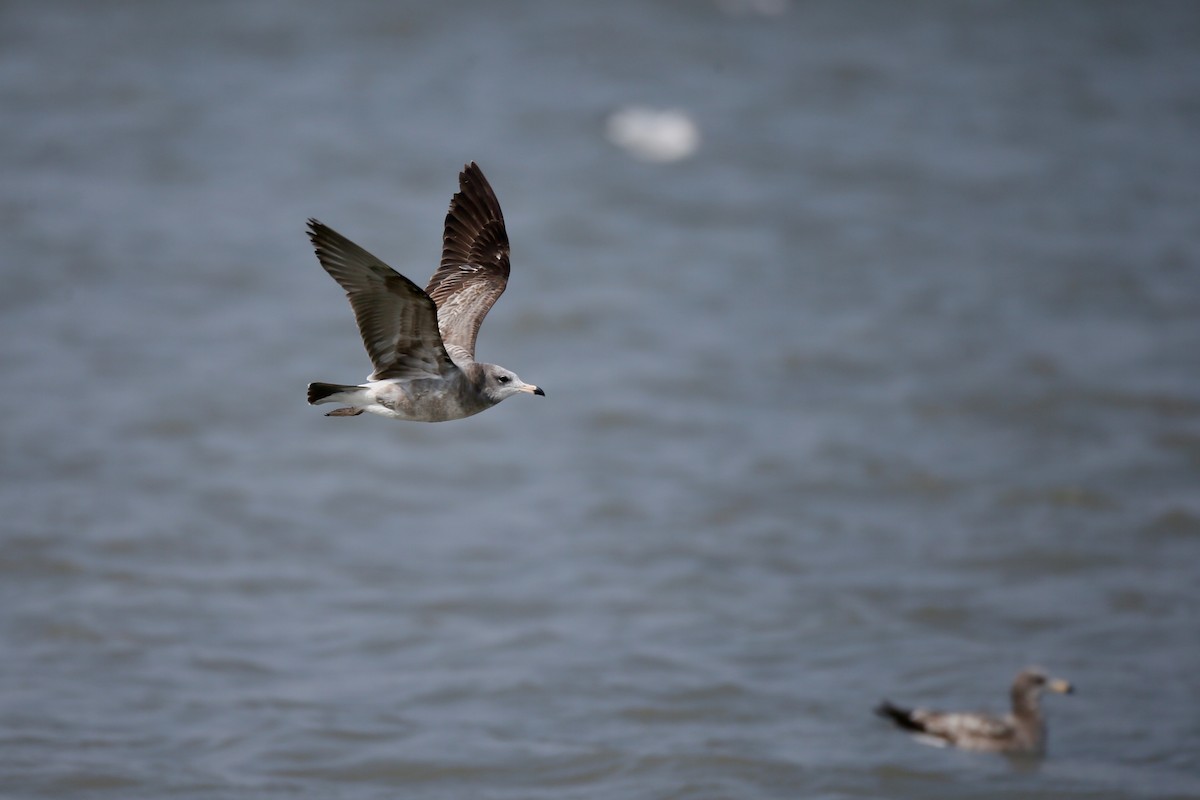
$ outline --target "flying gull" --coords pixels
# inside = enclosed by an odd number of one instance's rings
[[[499,203],[481,169],[473,162],[464,167],[446,217],[441,262],[424,291],[365,250],[315,219],[309,219],[309,235],[321,265],[346,292],[374,370],[363,385],[349,385],[315,382],[307,386],[309,404],[341,403],[326,416],[355,416],[367,411],[394,419],[434,422],[459,419],[474,415],[519,392],[545,396],[542,388],[526,383],[507,368],[474,360],[476,337],[485,315],[504,291],[510,271],[508,239]]]
[[[969,750],[1019,755],[1043,755],[1045,748],[1046,728],[1039,701],[1044,689],[1069,695],[1074,689],[1066,680],[1050,677],[1041,669],[1030,667],[1018,673],[1011,690],[1012,712],[1002,715],[973,712],[943,712],[921,708],[907,709],[896,706],[885,700],[876,709],[876,713],[895,722],[898,726],[913,733],[922,742],[939,746],[953,746]]]

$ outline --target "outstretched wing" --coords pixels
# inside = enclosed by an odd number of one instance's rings
[[[345,237],[314,219],[309,219],[309,235],[321,265],[347,293],[365,346],[374,368],[368,380],[441,376],[455,368],[443,344],[438,328],[436,307],[433,300],[415,284]]]
[[[440,265],[431,278],[426,291],[436,304],[438,325],[445,345],[458,358],[474,359],[476,336],[485,316],[506,287],[510,269],[508,239],[499,203],[490,185],[477,165],[471,161],[459,175],[460,190],[452,198],[445,222],[442,259]]]

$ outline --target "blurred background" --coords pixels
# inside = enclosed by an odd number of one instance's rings
[[[0,217],[3,221],[0,358],[6,402],[0,457],[0,793],[10,797],[164,798],[1168,798],[1200,795],[1200,7],[1192,3],[674,1],[451,3],[12,0],[0,6]],[[307,381],[362,382],[370,369],[345,298],[311,253],[303,224],[317,216],[423,285],[438,262],[444,213],[464,162],[480,163],[502,201],[512,245],[512,281],[482,328],[478,354],[545,388],[547,398],[517,397],[472,419],[435,425],[327,417],[304,402]],[[920,747],[870,714],[877,701],[1004,710],[1012,675],[1033,662],[1075,682],[1077,696],[1048,698],[1050,755],[1035,765]]]

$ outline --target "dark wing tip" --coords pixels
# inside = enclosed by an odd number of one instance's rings
[[[472,161],[462,167],[459,176],[459,191],[451,198],[450,209],[452,213],[458,206],[468,206],[463,210],[469,213],[476,214],[484,218],[493,217],[503,222],[498,200],[488,180],[476,162]]]
[[[500,275],[501,290],[509,272],[509,244],[502,211],[494,191],[476,163],[472,161],[465,165],[459,177],[459,189],[451,198],[444,222],[442,258],[438,269],[430,281],[427,290],[432,294],[440,287],[442,291],[450,291],[447,281],[457,286],[464,278],[459,269],[465,265],[481,266],[489,278]]]
[[[307,222],[307,235],[314,247],[319,247],[319,239],[333,230],[315,218],[309,218]]]
[[[485,180],[481,169],[476,162],[473,160],[464,165],[460,173],[460,186],[464,180],[470,178],[479,178]]]
[[[497,215],[502,220],[499,210],[499,204],[490,183],[476,162],[472,161],[462,167],[459,176],[459,191],[452,200],[451,209],[453,209],[455,198],[461,203],[466,202],[472,203],[477,202],[486,208],[490,206],[489,212]]]

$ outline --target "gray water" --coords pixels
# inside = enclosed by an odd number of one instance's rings
[[[1176,798],[1200,796],[1200,12],[1196,3],[501,3],[29,2],[0,5],[0,217],[3,221],[0,359],[5,401],[0,474],[0,796],[18,798]],[[326,417],[303,401],[308,380],[359,382],[370,371],[347,302],[313,257],[302,229],[311,215],[341,230],[421,284],[436,266],[446,205],[464,161],[480,162],[503,203],[513,248],[513,279],[481,331],[479,354],[546,388],[467,420],[435,425]],[[1039,764],[921,747],[870,714],[877,700],[1001,710],[1014,672],[1034,662],[1076,682],[1076,696],[1047,698],[1050,754]],[[702,134],[698,152],[673,164],[645,163],[605,139],[605,118],[631,105],[684,110]]]

